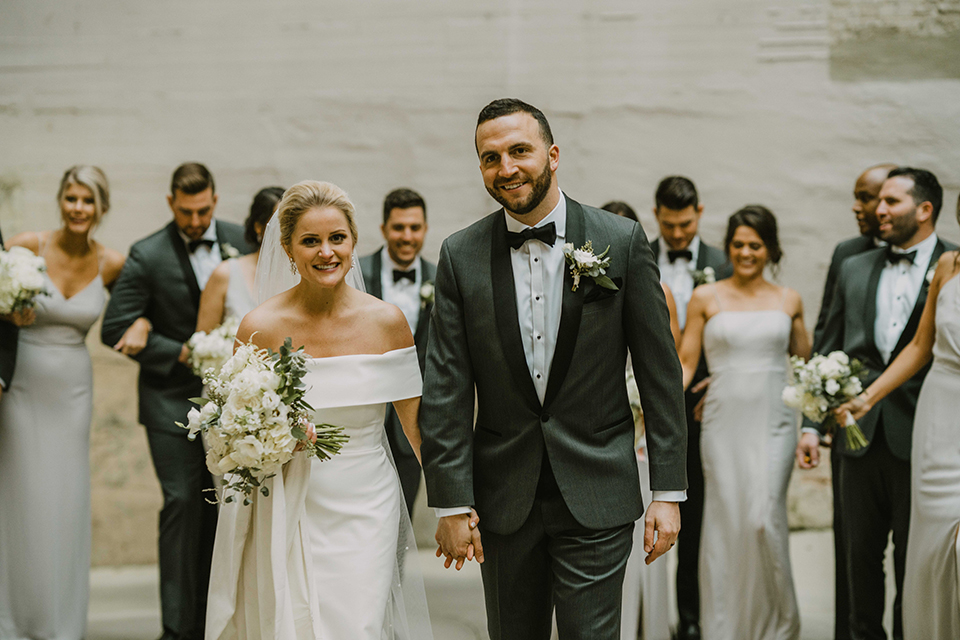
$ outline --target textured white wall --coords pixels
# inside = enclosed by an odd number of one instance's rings
[[[482,186],[472,141],[476,114],[491,98],[519,96],[546,111],[561,149],[560,184],[569,195],[591,205],[622,198],[644,213],[643,226],[652,233],[652,192],[661,176],[679,172],[695,179],[706,207],[703,235],[718,243],[728,215],[745,203],[762,202],[779,216],[786,255],[780,281],[798,289],[806,302],[808,325],[814,321],[826,267],[835,242],[857,232],[849,206],[853,181],[862,168],[885,160],[933,169],[948,188],[940,229],[947,238],[960,239],[953,213],[960,181],[960,131],[956,128],[960,90],[958,80],[837,82],[830,79],[828,1],[710,0],[489,0],[485,3],[431,0],[286,0],[267,4],[250,0],[166,0],[162,2],[2,0],[0,14],[0,222],[6,234],[56,225],[54,197],[60,175],[72,163],[94,163],[104,168],[112,183],[113,209],[98,237],[119,250],[169,221],[164,198],[172,168],[184,160],[204,161],[217,176],[221,217],[240,222],[259,187],[313,178],[335,181],[352,195],[360,211],[361,251],[376,249],[381,198],[393,186],[411,186],[428,200],[431,227],[425,255],[436,258],[442,238],[495,208]],[[120,428],[134,421],[132,367],[92,342],[97,365],[98,395],[94,455],[104,462],[125,455],[126,472],[98,464],[99,518],[109,524],[113,513],[145,513],[144,542],[102,525],[97,540],[113,540],[97,561],[150,560],[156,499],[139,431]]]

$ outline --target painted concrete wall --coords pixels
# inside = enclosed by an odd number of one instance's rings
[[[825,0],[731,0],[721,3],[704,0],[491,0],[485,3],[426,0],[327,1],[175,0],[160,2],[4,0],[0,7],[0,219],[5,234],[57,225],[55,193],[62,170],[75,162],[101,165],[111,179],[113,208],[97,237],[119,251],[169,220],[164,198],[172,169],[185,159],[205,161],[217,178],[220,217],[240,222],[259,187],[317,177],[345,187],[358,205],[362,251],[376,249],[381,197],[394,186],[411,186],[427,197],[431,225],[425,255],[435,258],[443,238],[496,207],[482,188],[472,138],[477,111],[493,97],[518,96],[545,109],[561,150],[560,183],[569,195],[588,204],[622,198],[643,213],[643,225],[652,234],[652,193],[661,176],[680,172],[697,181],[705,207],[703,237],[717,244],[729,214],[746,202],[764,203],[779,216],[786,254],[779,280],[801,291],[809,325],[815,320],[823,278],[835,242],[857,232],[849,207],[853,180],[863,167],[886,160],[933,169],[947,187],[947,208],[939,226],[944,236],[960,239],[953,209],[960,183],[960,134],[956,126],[960,82],[954,79],[841,81],[831,77],[831,4]],[[152,561],[159,496],[140,427],[135,424],[135,367],[90,338],[98,393],[93,433],[95,562],[109,564]],[[800,519],[824,522],[821,511]]]

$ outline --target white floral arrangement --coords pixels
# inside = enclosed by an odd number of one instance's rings
[[[43,259],[24,247],[15,246],[6,251],[0,250],[0,314],[8,314],[32,307],[38,295],[48,294],[43,275],[46,270],[46,266]]]
[[[926,274],[924,280],[927,286],[931,284],[935,274],[936,270],[936,266],[929,268]]]
[[[208,446],[206,465],[212,474],[220,477],[224,488],[221,499],[225,503],[232,502],[242,493],[244,506],[251,503],[257,491],[266,497],[270,493],[264,481],[276,475],[293,457],[298,444],[309,454],[325,461],[338,453],[348,438],[341,427],[327,424],[314,425],[310,420],[313,409],[303,398],[306,391],[302,381],[306,371],[306,357],[302,348],[294,350],[288,337],[278,353],[249,344],[242,344],[217,373],[208,370],[204,380],[209,398],[192,398],[201,408],[190,409],[187,425],[176,423],[189,431],[188,438],[192,440],[202,433]]]
[[[420,296],[421,306],[423,308],[434,303],[435,299],[435,287],[434,283],[430,281],[426,281],[421,285],[419,293]]]
[[[695,269],[691,270],[691,274],[695,287],[706,284],[712,284],[716,282],[716,274],[714,269],[708,266],[701,270],[697,270]]]
[[[228,316],[221,325],[209,332],[198,331],[191,336],[187,342],[187,346],[190,352],[188,361],[194,373],[198,376],[203,377],[208,369],[213,369],[215,374],[219,372],[224,363],[233,355],[236,334],[239,327],[239,320],[232,316]]]
[[[835,351],[827,355],[815,354],[806,362],[797,356],[791,357],[792,371],[792,382],[783,390],[782,399],[787,406],[798,409],[810,420],[820,425],[829,420],[836,424],[832,411],[844,403],[858,396],[863,390],[861,378],[864,374],[864,368],[858,360],[852,360],[843,351]],[[856,450],[865,447],[867,442],[860,428],[850,417],[842,427],[845,432],[847,449]]]
[[[562,248],[565,259],[570,269],[574,281],[572,290],[576,291],[579,286],[580,278],[584,276],[591,278],[599,286],[613,290],[619,290],[616,285],[605,273],[610,264],[610,258],[606,257],[609,251],[609,247],[598,255],[594,253],[591,241],[587,241],[580,249],[576,249],[572,243],[565,243]]]
[[[225,242],[220,245],[221,251],[221,257],[224,259],[228,259],[237,258],[241,256],[241,252],[227,242]]]

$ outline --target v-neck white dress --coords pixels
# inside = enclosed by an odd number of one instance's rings
[[[89,447],[93,392],[92,368],[84,338],[103,310],[106,298],[103,283],[99,273],[86,287],[67,300],[47,276],[48,295],[36,299],[36,323],[19,331],[17,364],[13,382],[0,401],[0,639],[80,640],[86,632],[91,542]]]

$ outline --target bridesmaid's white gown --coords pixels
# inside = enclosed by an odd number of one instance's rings
[[[960,522],[960,392],[960,274],[945,282],[936,300],[936,336],[933,352],[933,364],[923,383],[915,414],[911,462],[911,516],[905,564],[903,614],[904,639],[909,640],[953,640],[960,637],[960,589],[957,584],[960,561],[957,538]]]
[[[781,396],[787,377],[787,363],[791,318],[780,309],[759,311],[721,311],[708,320],[704,329],[704,349],[712,378],[705,400],[701,437],[705,487],[703,530],[700,555],[701,629],[704,640],[788,640],[799,638],[800,623],[789,558],[786,495],[797,439],[796,414],[782,403]]]
[[[248,285],[237,258],[228,259],[229,277],[224,303],[224,318],[232,316],[239,321],[257,306],[254,295]]]
[[[17,366],[12,383],[0,401],[0,637],[4,639],[79,640],[85,635],[88,603],[91,538],[89,444],[93,396],[91,360],[83,340],[105,305],[105,292],[100,274],[82,290],[66,300],[45,275],[50,295],[37,298],[35,323],[19,331]]]
[[[416,554],[397,474],[385,445],[383,422],[387,402],[421,396],[421,377],[414,346],[380,355],[351,355],[309,360],[305,384],[310,388],[305,398],[315,409],[314,421],[343,426],[350,439],[339,455],[324,463],[298,454],[279,476],[268,481],[272,494],[266,498],[258,495],[252,506],[230,503],[221,508],[211,578],[206,629],[207,639],[360,640],[431,639],[422,579],[413,564]]]

